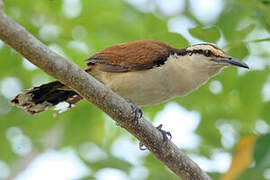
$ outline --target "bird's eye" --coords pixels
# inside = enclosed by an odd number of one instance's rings
[[[210,50],[206,50],[205,52],[205,56],[209,57],[209,56],[213,55],[212,54]]]

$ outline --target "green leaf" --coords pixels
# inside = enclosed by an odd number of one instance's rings
[[[270,167],[270,132],[269,134],[263,135],[259,137],[255,144],[254,153],[254,157],[256,164],[257,167]]]
[[[145,167],[147,167],[150,173],[147,179],[150,180],[162,180],[166,179],[173,180],[177,180],[180,178],[175,175],[175,174],[168,170],[163,164],[157,162],[161,162],[159,161],[151,154],[149,154],[146,158],[144,163]]]
[[[239,31],[238,32],[239,36],[237,37],[242,40],[245,38],[246,38],[247,35],[254,30],[255,26],[255,24],[252,24],[248,25],[248,26],[244,28]]]
[[[100,160],[95,162],[90,162],[85,160],[81,157],[80,157],[82,161],[94,171],[98,171],[99,169],[108,168],[113,168],[121,170],[126,172],[130,171],[130,170],[132,166],[129,162],[123,159],[118,158],[109,153],[106,155],[109,156],[105,159]]]
[[[270,41],[270,38],[264,38],[262,39],[257,39],[249,41],[250,42],[259,42]]]
[[[219,40],[221,36],[219,31],[217,27],[204,28],[200,27],[197,27],[189,29],[190,34],[195,37],[199,39],[207,42],[211,42],[214,43]]]
[[[84,142],[90,141],[94,142],[98,144],[104,137],[104,121],[102,117],[102,111],[92,106],[88,103],[84,102],[78,103],[75,107],[60,115],[63,120],[65,124],[64,135],[62,145],[65,146],[76,146]]]
[[[270,102],[267,102],[267,104],[266,102],[262,108],[262,119],[266,120],[269,124],[270,122]]]
[[[243,41],[242,43],[239,43],[235,45],[234,44],[230,50],[229,48],[228,54],[239,59],[244,59],[247,55],[248,57],[249,51],[247,47],[245,43],[244,45]]]
[[[262,175],[264,175],[264,171],[263,169],[259,169],[255,167],[256,168],[248,168],[240,175],[241,176],[236,179],[239,180],[263,180],[266,178]]]
[[[188,41],[181,35],[176,33],[171,33],[168,32],[164,33],[158,33],[153,35],[151,39],[155,40],[162,41],[174,47],[179,48],[184,48],[189,45]]]

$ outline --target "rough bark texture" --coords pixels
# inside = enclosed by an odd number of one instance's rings
[[[140,119],[138,124],[134,121],[135,115],[133,111],[134,109],[128,102],[113,92],[83,70],[74,64],[52,51],[29,33],[21,26],[13,21],[3,13],[3,4],[0,0],[0,39],[2,40],[31,62],[50,75],[61,81],[64,84],[73,89],[88,101],[98,107],[105,112],[121,126],[132,134],[141,142],[160,160],[167,166],[177,175],[183,179],[211,179],[208,175],[200,169],[200,167],[181,151],[170,141],[164,144],[162,134],[143,117]]]

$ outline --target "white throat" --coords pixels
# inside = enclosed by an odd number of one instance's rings
[[[188,56],[190,55],[183,56],[171,55],[168,60],[164,66],[164,67],[168,73],[168,78],[172,83],[170,87],[175,96],[182,96],[186,95],[194,90],[198,88],[219,72],[223,68],[220,66],[216,66],[202,55],[198,55]]]

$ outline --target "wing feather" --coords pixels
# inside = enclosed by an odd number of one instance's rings
[[[98,64],[99,71],[112,72],[117,72],[136,71],[140,70],[149,69],[159,65],[164,64],[168,57],[172,52],[173,48],[166,44],[158,41],[148,40],[141,40],[132,42],[120,44],[109,47],[95,54],[86,60],[88,66],[92,66]]]

